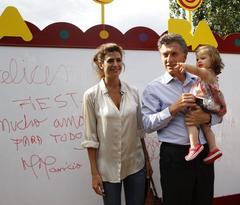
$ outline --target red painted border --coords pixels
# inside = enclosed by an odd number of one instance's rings
[[[225,196],[214,198],[214,201],[213,205],[240,205],[240,194],[236,194],[232,195]]]
[[[156,32],[149,28],[145,27],[134,27],[129,30],[124,34],[116,28],[112,26],[108,25],[96,25],[90,28],[84,32],[79,28],[72,24],[64,22],[54,23],[41,30],[33,24],[29,22],[26,22],[29,28],[33,35],[33,39],[28,42],[25,41],[19,37],[4,37],[0,39],[0,46],[11,46],[34,47],[48,47],[71,48],[95,48],[103,43],[110,42],[115,42],[122,46],[124,49],[131,50],[157,50],[157,41],[162,34],[158,35]],[[223,53],[231,53],[240,54],[240,32],[238,33],[234,33],[229,35],[224,39],[216,34],[214,34],[219,46],[218,47],[219,51]],[[102,39],[99,34],[103,29],[107,31],[110,36],[106,39]],[[191,48],[188,49],[191,51]]]
[[[213,205],[240,205],[240,194],[233,194],[235,195],[231,195],[219,197],[214,198],[213,203]]]

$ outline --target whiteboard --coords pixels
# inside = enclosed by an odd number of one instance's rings
[[[0,46],[0,92],[1,98],[0,105],[1,109],[0,116],[0,162],[1,166],[0,177],[1,184],[0,189],[0,205],[79,205],[102,204],[102,198],[94,193],[91,187],[90,169],[86,150],[82,149],[80,145],[83,139],[82,102],[82,95],[85,90],[96,83],[97,79],[91,61],[95,50],[91,49],[67,48],[48,48],[10,47]],[[232,87],[237,88],[237,76],[240,72],[237,68],[239,60],[237,55],[224,54],[223,59],[226,65],[220,82],[229,108],[222,124],[214,128],[218,136],[218,143],[224,154],[223,159],[216,163],[216,182],[215,195],[219,196],[238,193],[240,189],[240,179],[237,174],[240,170],[239,160],[235,157],[239,155],[239,138],[237,134],[240,133],[239,116],[240,93],[237,89],[233,91]],[[142,92],[147,83],[162,73],[163,69],[158,51],[134,51],[126,50],[124,60],[126,66],[125,71],[121,74],[121,78],[137,88]],[[160,144],[157,140],[156,134],[151,134],[146,140],[149,153],[154,170],[154,178],[159,194],[161,195],[158,164],[159,158],[158,153]],[[189,54],[189,62],[194,62],[194,54]],[[224,182],[225,186],[219,184]]]

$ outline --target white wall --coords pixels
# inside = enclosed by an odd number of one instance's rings
[[[96,82],[95,73],[90,62],[95,50],[90,49],[37,48],[1,47],[0,59],[0,94],[1,98],[0,105],[0,162],[1,166],[0,177],[1,184],[6,184],[0,187],[0,204],[7,205],[13,205],[17,204],[24,205],[66,205],[77,205],[102,204],[102,199],[92,192],[90,173],[86,150],[82,150],[80,146],[82,139],[82,122],[81,108],[82,93]],[[221,54],[226,67],[220,78],[220,84],[225,96],[228,106],[228,111],[222,124],[215,127],[218,143],[224,154],[221,160],[216,162],[216,181],[215,196],[229,195],[240,192],[240,165],[238,160],[240,139],[237,135],[240,131],[239,124],[240,111],[238,107],[240,103],[239,92],[237,84],[239,56],[235,55]],[[125,51],[125,61],[126,69],[122,75],[122,79],[139,88],[141,93],[147,83],[163,72],[158,51]],[[161,193],[159,181],[158,158],[159,143],[154,133],[147,140],[147,145],[154,169],[154,177],[158,191]],[[59,120],[61,122],[67,119],[72,119],[71,123],[65,124],[61,127],[56,124]],[[194,63],[194,56],[191,52],[188,56],[189,62]]]

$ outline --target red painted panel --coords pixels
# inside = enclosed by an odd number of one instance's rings
[[[95,48],[103,43],[110,42],[115,42],[122,46],[124,49],[133,50],[157,50],[157,40],[162,34],[158,34],[154,31],[149,28],[145,27],[134,27],[129,30],[124,34],[116,28],[112,26],[108,25],[96,25],[90,28],[84,32],[80,29],[74,25],[69,23],[64,22],[60,22],[51,24],[41,31],[33,24],[29,22],[26,22],[29,28],[33,35],[33,39],[27,43],[19,37],[3,37],[0,41],[0,45],[17,46],[43,47],[82,48]],[[216,34],[214,34],[219,46],[218,47],[219,51],[223,53],[233,53],[240,54],[240,33],[235,33],[229,35],[223,39]],[[102,30],[106,30],[109,34],[108,38],[104,39],[99,35]]]

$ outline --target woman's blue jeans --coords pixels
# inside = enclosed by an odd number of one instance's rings
[[[142,169],[136,173],[128,176],[119,183],[117,183],[103,182],[104,189],[105,195],[103,198],[104,202],[104,205],[121,205],[121,195],[122,185],[123,183],[125,196],[126,204],[127,205],[144,205],[145,191],[146,176],[145,169]]]

